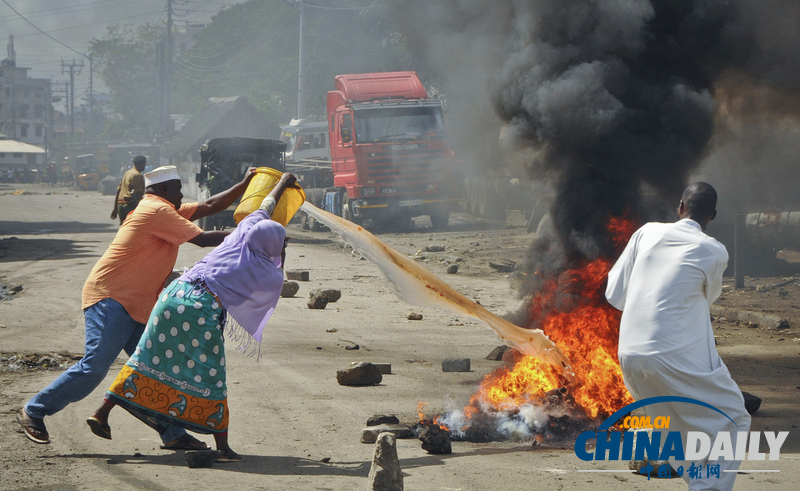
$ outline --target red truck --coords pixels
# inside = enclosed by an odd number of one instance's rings
[[[301,180],[313,184],[307,195],[312,204],[357,223],[370,218],[374,223],[404,225],[414,216],[429,215],[433,226],[439,228],[447,227],[450,212],[458,205],[458,187],[454,169],[454,157],[449,147],[441,102],[430,98],[415,72],[387,72],[381,73],[339,75],[335,77],[335,90],[327,93],[327,120],[331,159],[330,180],[324,179],[318,163],[308,162],[305,170],[298,168]]]

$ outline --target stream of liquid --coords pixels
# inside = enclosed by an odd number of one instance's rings
[[[369,232],[358,225],[320,209],[305,201],[300,209],[326,225],[357,251],[377,266],[392,284],[394,292],[399,298],[409,304],[421,307],[432,307],[445,310],[477,321],[493,329],[508,345],[529,356],[535,357],[554,366],[571,382],[572,372],[568,359],[550,339],[541,330],[521,328],[492,313],[455,290],[449,285],[415,262],[382,242]]]

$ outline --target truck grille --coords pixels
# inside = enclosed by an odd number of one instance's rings
[[[413,152],[391,153],[377,153],[366,158],[366,179],[374,180],[376,184],[390,184],[407,181],[415,181],[432,177],[430,170],[436,167],[436,161],[441,158],[441,149],[422,149]]]

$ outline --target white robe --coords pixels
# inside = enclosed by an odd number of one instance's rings
[[[687,431],[702,431],[714,438],[719,431],[731,431],[734,447],[737,433],[749,431],[750,417],[745,410],[742,394],[716,351],[709,309],[721,292],[723,272],[727,265],[728,255],[724,246],[704,233],[698,223],[688,218],[672,224],[648,223],[635,232],[624,251],[609,273],[606,297],[611,305],[622,311],[618,354],[626,386],[636,400],[667,395],[697,399],[718,408],[730,417],[736,424],[711,409],[685,403],[663,403],[644,407],[648,416],[670,416],[670,431],[681,431],[685,447]],[[702,465],[702,479],[689,479],[687,471],[692,462],[670,460],[673,467],[683,466],[689,489],[731,490],[737,473],[721,471],[738,469],[740,461],[697,461],[694,465]],[[720,477],[706,478],[708,463],[720,466]]]

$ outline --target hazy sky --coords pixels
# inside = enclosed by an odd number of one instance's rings
[[[69,80],[68,73],[62,74],[61,59],[69,63],[74,59],[79,64],[81,56],[38,31],[31,23],[57,40],[81,53],[86,53],[90,39],[103,36],[108,25],[113,23],[139,25],[151,22],[166,22],[166,0],[0,0],[0,60],[5,58],[9,34],[13,35],[18,66],[31,68],[28,75],[35,78],[48,78],[60,82]],[[204,22],[226,5],[240,3],[245,0],[173,0],[175,25],[179,26],[187,22]],[[76,78],[75,89],[76,105],[85,97],[89,86],[88,59],[84,59],[84,68]],[[103,90],[102,83],[95,76],[95,89]],[[29,21],[29,23],[13,11],[12,7]]]

